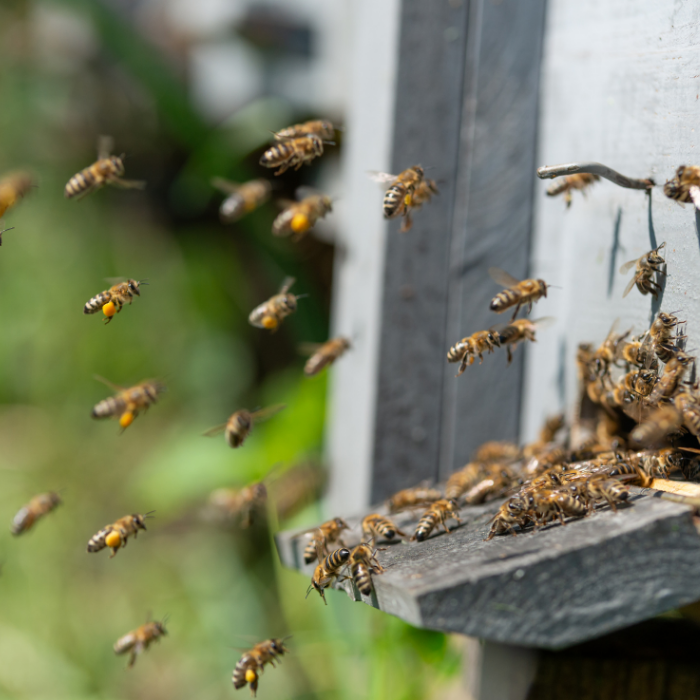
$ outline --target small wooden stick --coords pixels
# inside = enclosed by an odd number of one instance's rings
[[[581,163],[573,163],[551,166],[543,166],[537,169],[537,176],[541,179],[551,179],[559,176],[563,176],[581,173],[587,173],[601,176],[622,187],[631,189],[648,190],[652,188],[655,184],[652,179],[631,179],[600,163],[594,162],[585,162]]]

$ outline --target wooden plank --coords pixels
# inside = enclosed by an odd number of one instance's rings
[[[464,524],[448,535],[440,534],[420,543],[389,544],[378,556],[387,573],[374,577],[376,595],[364,599],[348,581],[341,584],[352,597],[397,616],[417,626],[449,632],[456,632],[505,644],[544,648],[561,648],[631,625],[700,598],[700,537],[693,523],[692,510],[687,506],[639,494],[632,499],[633,505],[614,513],[604,509],[587,518],[512,537],[502,536],[484,542],[491,518],[499,503],[461,509]],[[276,537],[282,563],[311,575],[314,566],[301,566],[301,553],[305,540],[294,533],[282,533]],[[407,533],[413,531],[419,515],[402,514],[396,521]],[[359,540],[359,518],[347,519],[353,529],[347,543]]]

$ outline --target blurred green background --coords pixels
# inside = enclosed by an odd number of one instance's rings
[[[144,698],[153,699],[248,697],[248,688],[235,692],[229,678],[242,648],[264,638],[292,634],[291,654],[261,677],[259,698],[445,698],[458,679],[460,650],[443,635],[418,630],[333,592],[326,608],[315,595],[304,600],[308,580],[280,568],[264,519],[247,531],[206,521],[200,516],[210,490],[239,486],[322,456],[327,376],[304,379],[297,344],[327,339],[334,249],[329,235],[295,244],[271,237],[273,203],[228,227],[218,222],[219,195],[208,184],[213,175],[239,180],[272,174],[256,165],[273,129],[318,115],[342,123],[341,112],[317,114],[319,104],[298,89],[320,58],[312,1],[297,18],[281,5],[236,2],[237,16],[217,25],[216,41],[258,68],[239,104],[207,107],[195,75],[185,57],[212,44],[211,36],[174,31],[161,2],[44,1],[2,0],[0,14],[0,174],[22,168],[35,172],[39,186],[1,222],[16,229],[5,234],[0,256],[0,514],[7,524],[0,535],[0,698]],[[98,135],[113,135],[118,153],[126,152],[127,177],[149,182],[145,192],[105,189],[78,202],[64,200],[62,187],[73,174],[94,161]],[[91,407],[111,392],[92,378],[95,373],[126,386],[150,377],[164,379],[170,391],[122,435],[116,422],[91,420]],[[239,408],[264,406],[284,402],[288,409],[256,429],[242,450],[229,450],[222,437],[206,440],[201,434]],[[148,530],[110,561],[107,552],[88,556],[86,542],[98,529],[127,513],[157,510]],[[309,295],[274,336],[246,324],[249,311],[276,291],[286,274],[298,278],[293,291]],[[106,327],[99,316],[84,316],[80,308],[116,275],[150,280],[140,296]],[[148,615],[169,617],[169,635],[140,657],[132,671],[111,649],[117,638],[143,623]],[[276,179],[275,197],[291,197],[298,184],[333,187],[342,142],[311,167]],[[65,503],[20,538],[9,536],[10,519],[34,494],[59,489]],[[332,515],[313,502],[278,526],[307,526]],[[297,66],[291,89],[280,66]]]

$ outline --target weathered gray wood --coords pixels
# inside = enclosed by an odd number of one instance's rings
[[[447,348],[461,338],[502,320],[489,311],[489,301],[499,289],[486,277],[489,265],[502,266],[518,277],[527,276],[534,163],[539,69],[545,0],[534,0],[525,5],[517,0],[425,3],[420,0],[403,0],[393,162],[395,173],[417,162],[434,168],[426,174],[440,182],[441,195],[416,215],[412,231],[400,235],[397,224],[391,226],[387,244],[377,402],[372,497],[377,500],[400,488],[445,475],[466,461],[473,448],[488,437],[517,437],[523,359],[519,356],[505,374],[505,353],[455,380],[455,367],[446,365]],[[488,390],[492,395],[488,402],[473,400]]]
[[[467,688],[467,699],[472,700],[526,700],[538,669],[538,652],[532,649],[484,641],[471,638],[467,640],[466,655],[465,681]]]
[[[528,647],[555,648],[568,646],[630,625],[700,598],[700,536],[694,526],[690,507],[647,496],[635,496],[632,505],[617,512],[600,511],[587,518],[512,537],[502,536],[484,542],[497,503],[462,509],[463,525],[448,535],[434,535],[425,542],[389,544],[378,556],[387,573],[374,577],[376,595],[364,600],[348,581],[341,583],[350,595],[418,626],[483,638],[492,641]],[[300,567],[304,538],[289,532],[278,535],[278,547],[283,563],[311,575],[314,566]],[[396,522],[408,532],[414,528],[419,515],[402,514]],[[347,520],[354,528],[347,541],[359,540],[359,518]]]

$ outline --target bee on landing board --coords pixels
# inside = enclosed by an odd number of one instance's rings
[[[279,140],[295,138],[314,134],[324,140],[329,140],[335,137],[335,128],[331,122],[327,120],[314,120],[298,124],[282,129],[274,134],[275,138]]]
[[[297,300],[303,296],[289,293],[289,290],[296,280],[291,277],[286,277],[278,293],[265,302],[256,307],[249,315],[249,323],[255,327],[268,329],[274,332],[285,318],[297,310]]]
[[[308,377],[315,376],[328,366],[332,364],[346,352],[351,347],[350,342],[347,338],[339,336],[331,339],[322,344],[306,344],[302,346],[302,351],[310,351],[313,353],[306,363],[304,369],[304,374]]]
[[[455,500],[449,499],[442,499],[433,503],[424,514],[420,520],[414,534],[411,538],[412,541],[424,541],[428,537],[435,527],[441,525],[447,533],[451,532],[447,526],[446,522],[450,517],[460,523],[462,522],[459,516],[457,504]]]
[[[126,546],[129,536],[137,537],[139,529],[146,531],[145,519],[149,518],[154,511],[143,514],[133,514],[124,516],[115,522],[103,528],[90,539],[87,546],[87,553],[97,553],[108,546],[112,551],[110,558],[114,557],[119,549]]]
[[[556,196],[564,192],[564,200],[568,209],[571,206],[572,200],[572,191],[577,190],[581,190],[585,197],[587,188],[601,179],[598,175],[587,173],[579,173],[563,177],[555,182],[547,189],[546,194],[549,196]]]
[[[143,189],[146,184],[141,181],[134,181],[121,179],[125,172],[123,161],[124,156],[116,156],[110,155],[113,145],[113,140],[109,137],[100,137],[98,148],[98,160],[72,177],[66,185],[64,194],[66,198],[79,199],[107,185],[112,185],[126,189]]]
[[[343,530],[349,529],[348,524],[341,518],[337,517],[320,525],[320,526],[312,531],[312,536],[304,550],[304,562],[308,564],[314,561],[319,557],[319,553],[323,556],[328,555],[328,545],[338,542],[342,545],[341,534]]]
[[[682,203],[693,203],[697,209],[700,209],[700,167],[696,166],[681,166],[677,169],[675,177],[671,180],[666,182],[663,188],[664,194],[671,199],[675,200]]]
[[[297,201],[284,200],[280,202],[284,207],[283,211],[276,217],[272,225],[272,234],[278,237],[292,236],[292,242],[298,242],[314,227],[318,220],[325,217],[332,209],[332,199],[326,195],[312,191],[308,188],[298,188],[297,197],[302,197]]]
[[[657,299],[661,287],[654,278],[657,275],[666,275],[665,268],[665,260],[658,252],[666,246],[665,242],[656,248],[637,259],[629,261],[620,267],[619,271],[622,275],[626,273],[634,266],[636,266],[635,274],[623,292],[623,298],[627,296],[633,287],[636,285],[641,294],[646,295],[650,293]]]
[[[390,513],[395,513],[410,508],[428,505],[442,498],[442,494],[439,490],[422,486],[400,490],[387,500],[386,504]]]
[[[406,533],[402,532],[389,518],[375,513],[367,515],[362,521],[361,525],[363,537],[366,541],[373,543],[379,538],[389,540],[393,540],[396,535],[406,536]]]
[[[128,665],[128,668],[132,668],[136,660],[137,656],[147,650],[151,643],[157,640],[161,637],[167,635],[167,631],[165,625],[167,621],[167,617],[162,621],[151,621],[144,624],[120,638],[114,645],[114,652],[118,655],[129,653],[130,657]]]
[[[310,585],[307,591],[306,598],[312,590],[316,590],[322,598],[325,604],[327,605],[324,592],[340,574],[340,570],[346,565],[350,556],[350,551],[346,548],[339,548],[332,552],[324,558],[320,550],[318,552],[319,563],[316,567],[312,576]]]
[[[516,348],[519,343],[527,341],[536,342],[535,331],[544,325],[555,320],[550,317],[546,317],[532,321],[528,319],[516,319],[500,331],[500,344],[506,346],[508,364],[512,363],[512,351]]]
[[[210,181],[214,187],[228,195],[220,206],[219,212],[221,221],[225,223],[234,223],[246,214],[251,212],[263,205],[269,200],[272,189],[271,183],[265,179],[256,179],[241,184],[229,181],[222,178],[215,177]]]
[[[287,139],[278,139],[277,143],[264,152],[260,159],[259,164],[268,168],[280,168],[273,174],[279,176],[292,166],[297,171],[305,164],[310,164],[312,160],[324,154],[324,144],[334,145],[315,134],[308,135]]]
[[[447,355],[447,362],[452,363],[461,362],[458,372],[456,376],[460,376],[465,370],[469,366],[475,362],[476,356],[478,356],[481,364],[483,360],[483,352],[493,353],[495,347],[500,347],[501,341],[498,331],[492,329],[483,331],[479,331],[461,340],[449,349]]]
[[[245,653],[237,663],[232,674],[232,682],[235,689],[240,689],[249,683],[251,694],[255,697],[258,686],[259,674],[263,671],[265,664],[269,663],[275,668],[275,661],[285,653],[289,653],[289,649],[284,646],[284,641],[290,637],[282,639],[274,638],[257,643],[254,647]]]
[[[278,404],[264,409],[251,412],[245,409],[238,410],[230,416],[227,422],[214,427],[205,432],[204,435],[208,437],[213,437],[223,432],[230,447],[237,448],[241,446],[251,431],[254,423],[262,422],[270,418],[285,408],[285,405]]]
[[[515,319],[521,307],[527,303],[530,312],[532,309],[532,305],[541,298],[547,296],[548,285],[543,279],[528,279],[520,281],[503,270],[492,266],[488,271],[493,280],[500,285],[508,287],[493,298],[490,304],[490,309],[497,313],[501,313],[514,306],[515,310],[511,320]]]
[[[120,387],[97,375],[97,380],[102,382],[117,392],[114,396],[99,402],[92,410],[92,417],[97,419],[115,417],[119,418],[119,425],[125,430],[141,412],[145,412],[153,404],[157,402],[158,396],[166,390],[166,386],[157,381],[148,380],[129,388]]]
[[[367,596],[371,594],[373,589],[372,574],[378,575],[384,573],[385,569],[380,565],[376,558],[376,550],[373,551],[372,547],[366,543],[362,543],[351,550],[349,560],[351,575],[353,581],[362,595]]]
[[[22,507],[13,518],[11,529],[12,535],[17,536],[30,530],[38,520],[55,509],[62,501],[58,494],[54,492],[47,492],[33,497],[28,504]]]
[[[131,305],[134,295],[140,296],[140,285],[148,285],[146,280],[137,281],[133,279],[129,279],[115,284],[109,289],[98,294],[89,300],[84,306],[83,313],[87,315],[94,314],[101,310],[105,317],[105,324],[109,323],[116,314],[120,312],[123,306],[127,304]]]
[[[398,175],[373,171],[369,172],[370,178],[381,184],[387,184],[391,183],[385,194],[383,202],[384,219],[391,219],[400,216],[404,216],[401,232],[406,232],[411,228],[410,208],[413,204],[413,197],[416,190],[424,179],[424,171],[421,165],[415,165],[403,171]],[[421,204],[427,200],[425,192],[421,196]]]

